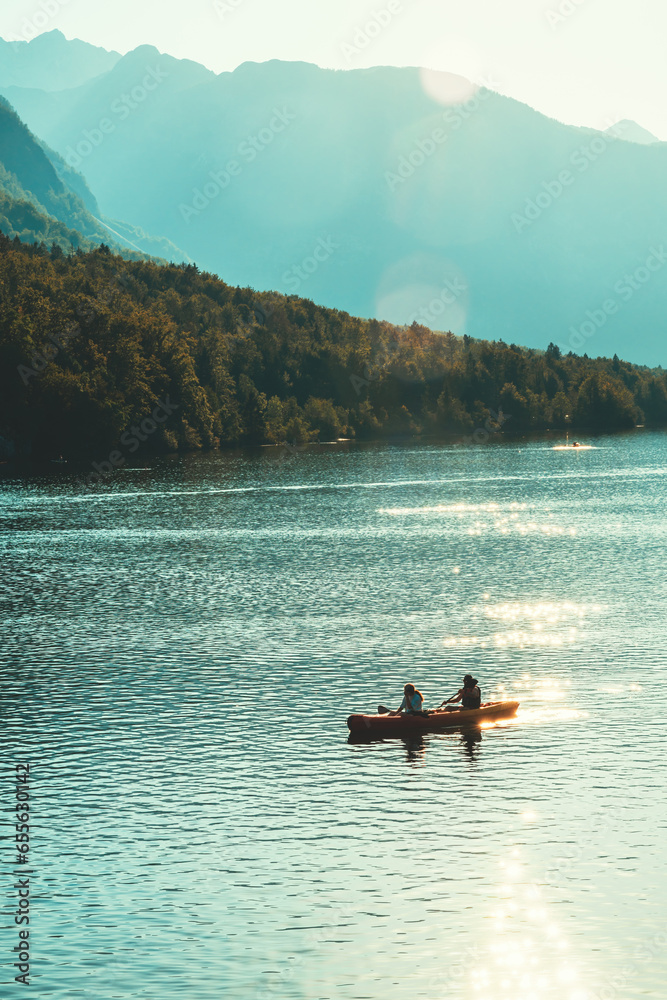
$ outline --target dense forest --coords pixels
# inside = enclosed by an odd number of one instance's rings
[[[0,231],[11,237],[18,237],[22,242],[47,241],[50,245],[54,243],[67,251],[78,248],[85,250],[95,249],[99,244],[99,239],[95,242],[84,237],[78,230],[72,229],[37,205],[34,199],[30,200],[17,184],[14,178],[6,172],[0,163]],[[144,258],[144,254],[134,253],[134,259]]]
[[[550,429],[613,431],[637,425],[667,426],[667,373],[611,359],[564,355],[552,344],[545,352],[433,332],[416,324],[406,329],[374,320],[361,320],[300,298],[231,287],[193,265],[165,265],[121,259],[103,245],[92,251],[74,250],[67,256],[59,246],[27,245],[0,235],[0,434],[5,455],[96,457],[118,447],[153,452],[287,441],[385,438],[419,434],[468,436],[478,442],[498,434],[518,435]]]

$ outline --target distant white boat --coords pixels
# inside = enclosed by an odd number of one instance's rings
[[[568,450],[573,451],[594,450],[595,446],[590,445],[582,444],[578,442],[573,442],[572,444],[568,444],[560,445],[553,446],[552,450]]]

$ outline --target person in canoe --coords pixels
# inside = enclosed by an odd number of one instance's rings
[[[386,714],[394,716],[402,714],[416,714],[425,715],[423,708],[424,699],[420,691],[411,683],[407,683],[404,687],[404,697],[398,710],[393,711],[385,708],[382,706],[378,706],[378,712],[381,714]]]
[[[461,701],[461,709],[477,709],[481,707],[481,692],[477,680],[468,673],[463,680],[463,687],[459,690],[455,696],[442,702],[439,708]],[[454,711],[458,709],[450,708],[449,711]]]

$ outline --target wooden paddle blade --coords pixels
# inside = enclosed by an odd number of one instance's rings
[[[378,705],[378,714],[388,714],[391,710],[382,705]]]

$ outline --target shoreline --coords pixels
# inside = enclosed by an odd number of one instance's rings
[[[328,441],[290,442],[222,446],[214,449],[199,449],[164,452],[147,452],[136,457],[142,465],[123,465],[105,477],[111,479],[119,473],[151,470],[157,462],[191,461],[196,458],[209,459],[214,456],[259,459],[264,456],[270,461],[273,456],[287,453],[293,456],[323,451],[372,450],[389,447],[399,449],[412,447],[445,448],[461,452],[469,450],[479,451],[491,447],[530,446],[540,442],[552,443],[552,450],[565,451],[577,451],[570,441],[567,449],[565,433],[560,430],[548,430],[528,434],[492,433],[483,440],[476,440],[469,435],[414,435],[392,436],[371,439],[343,438]],[[60,458],[35,457],[22,455],[5,458],[0,461],[0,477],[9,472],[22,478],[37,474],[62,472],[79,474],[90,471],[99,461],[99,456]],[[667,427],[638,427],[604,431],[575,428],[569,430],[570,437],[587,446],[582,451],[591,450],[590,443],[604,439],[634,436],[638,432],[648,434],[667,434]]]

